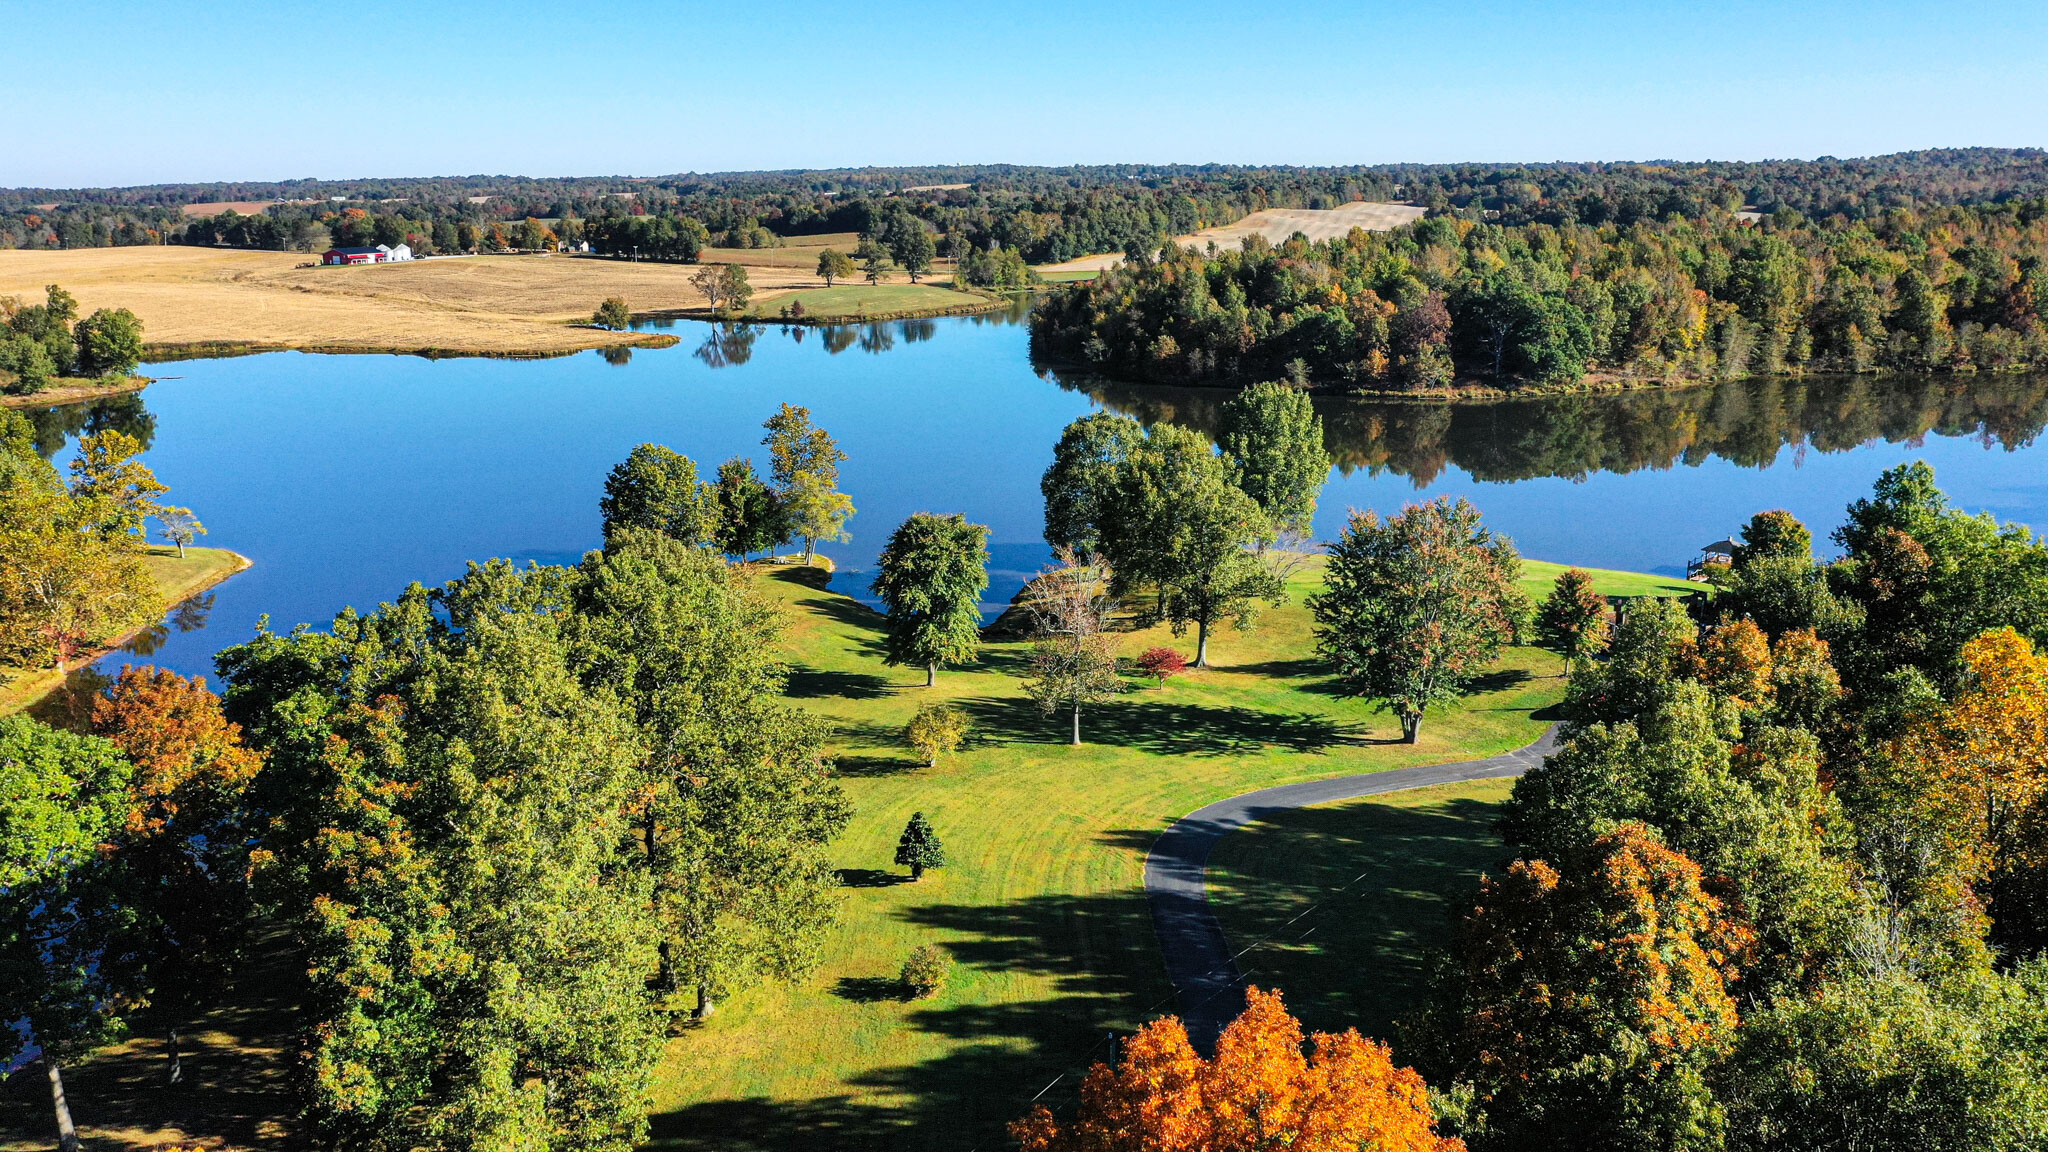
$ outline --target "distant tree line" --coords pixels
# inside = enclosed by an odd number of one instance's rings
[[[1276,247],[1253,235],[1239,251],[1205,253],[1168,244],[1155,259],[1143,253],[1094,281],[1065,286],[1034,314],[1034,332],[1043,348],[1121,377],[1152,380],[1253,379],[1285,372],[1323,387],[1427,392],[1474,380],[1501,387],[1571,387],[1592,373],[1632,379],[1734,379],[1749,375],[1825,371],[2005,371],[2048,364],[2048,198],[1985,206],[1893,210],[1865,220],[1813,220],[1788,208],[1756,222],[1719,209],[1697,218],[1619,225],[1489,224],[1440,215],[1390,233],[1365,233],[1314,245],[1298,236]]]
[[[1815,218],[1867,219],[1895,209],[1999,202],[2048,194],[2048,154],[2036,149],[1954,149],[1856,159],[1667,165],[1616,163],[1383,165],[1320,168],[1158,165],[1117,165],[1038,168],[1009,165],[674,175],[647,179],[485,177],[171,185],[116,189],[0,189],[0,247],[78,247],[169,242],[186,228],[179,209],[186,204],[260,200],[400,204],[416,219],[469,218],[479,225],[624,215],[696,220],[720,247],[760,247],[773,237],[835,232],[876,233],[880,218],[902,204],[928,223],[947,255],[1012,248],[1032,264],[1129,249],[1152,251],[1166,239],[1267,208],[1331,208],[1355,200],[1408,200],[1443,215],[1503,224],[1623,226],[1697,218],[1717,209],[1795,210]],[[289,248],[289,243],[222,240],[239,246]],[[469,250],[430,237],[439,251]]]

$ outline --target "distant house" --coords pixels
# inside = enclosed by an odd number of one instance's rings
[[[1705,581],[1714,570],[1725,571],[1732,565],[1738,542],[1729,537],[1703,547],[1699,556],[1688,565],[1688,579]]]
[[[408,245],[399,244],[396,248],[383,245],[360,247],[332,248],[323,253],[322,263],[326,265],[352,265],[409,261],[414,257]]]

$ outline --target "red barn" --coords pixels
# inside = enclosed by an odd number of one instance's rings
[[[354,265],[384,262],[387,257],[387,250],[380,246],[364,247],[332,248],[323,253],[322,263],[328,265]]]

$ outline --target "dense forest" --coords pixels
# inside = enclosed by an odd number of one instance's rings
[[[1811,216],[1874,217],[1890,209],[1998,202],[2048,193],[2048,151],[1962,148],[1859,159],[1773,162],[1386,165],[1319,168],[1163,165],[1116,165],[1050,168],[997,165],[546,179],[494,176],[182,184],[110,189],[0,189],[0,247],[67,247],[180,243],[305,251],[331,242],[323,233],[353,209],[385,243],[408,242],[421,251],[475,251],[501,229],[502,249],[522,246],[513,231],[525,222],[611,221],[589,238],[602,251],[604,237],[622,236],[620,252],[635,247],[634,228],[703,233],[727,247],[758,247],[765,237],[868,230],[891,203],[905,206],[960,249],[1014,248],[1036,263],[1093,253],[1153,249],[1166,238],[1272,207],[1327,208],[1355,200],[1408,200],[1437,212],[1505,224],[1598,225],[1697,217],[1714,208],[1792,209]],[[194,216],[187,206],[256,202],[270,204],[258,217]]]
[[[1814,219],[1788,206],[1766,216],[1711,207],[1703,215],[1607,224],[1491,223],[1438,215],[1390,233],[1364,233],[1315,245],[1298,236],[1276,247],[1255,236],[1239,251],[1205,253],[1167,244],[1155,260],[1144,254],[1092,282],[1067,286],[1037,311],[1033,324],[1042,348],[1127,379],[1231,381],[1287,376],[1324,387],[1428,393],[1476,381],[1500,387],[1572,387],[1590,375],[1631,380],[1732,379],[1757,374],[1814,372],[2013,370],[2048,361],[2048,331],[2040,323],[2048,282],[2048,198],[1986,205],[1888,209],[1875,217]]]

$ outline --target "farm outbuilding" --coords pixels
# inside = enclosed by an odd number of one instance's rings
[[[352,265],[409,261],[414,258],[408,245],[401,244],[395,247],[381,245],[362,247],[331,248],[322,254],[322,263],[326,265]]]

